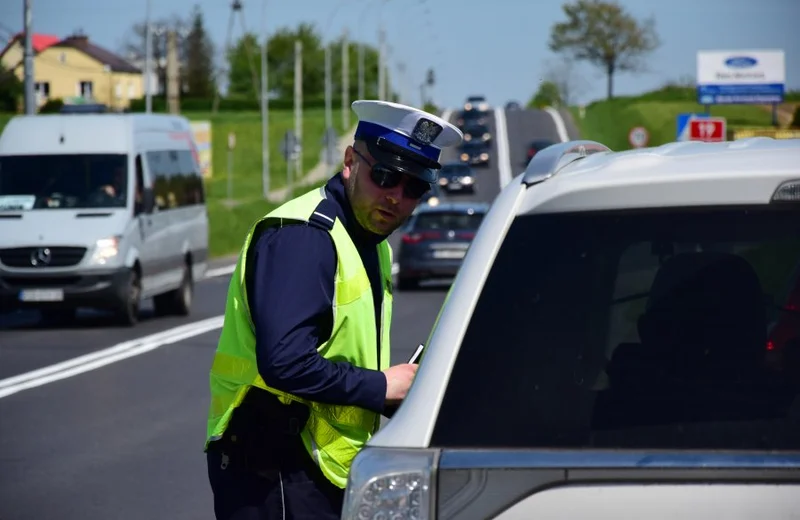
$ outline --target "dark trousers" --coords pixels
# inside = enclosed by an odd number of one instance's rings
[[[228,453],[223,445],[213,442],[207,453],[208,474],[214,497],[214,509],[217,520],[271,520],[340,519],[341,515],[344,491],[331,483],[314,463],[299,441],[292,448],[291,455],[279,470],[259,470],[249,467],[246,462]]]

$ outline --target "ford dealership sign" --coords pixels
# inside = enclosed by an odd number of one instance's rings
[[[769,104],[782,102],[785,88],[785,59],[783,50],[752,51],[700,51],[697,55],[697,88],[698,102],[703,105],[720,104]]]

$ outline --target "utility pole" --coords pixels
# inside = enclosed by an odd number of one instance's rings
[[[348,31],[345,26],[343,33],[342,48],[342,113],[343,129],[348,129],[350,125],[349,121],[350,117],[349,102],[349,56]]]
[[[150,18],[151,10],[151,0],[147,0],[145,28],[145,79],[144,83],[145,93],[145,110],[148,114],[152,112],[152,47],[152,31]]]
[[[407,104],[406,94],[405,73],[405,63],[399,62],[397,66],[398,70],[398,82],[397,80],[399,101],[402,104]]]
[[[261,106],[262,128],[262,175],[263,195],[265,199],[268,197],[270,185],[270,167],[269,163],[270,159],[269,148],[269,125],[268,94],[267,53],[268,38],[266,26],[267,14],[267,0],[262,0],[262,33],[263,43],[261,47]]]
[[[167,93],[168,111],[172,114],[180,114],[179,101],[180,82],[177,47],[177,35],[175,30],[170,30],[167,34],[167,61],[166,65],[167,83]]]
[[[358,46],[358,99],[365,99],[364,84],[364,51],[365,43],[360,42]]]
[[[379,28],[379,41],[378,86],[378,100],[384,100],[385,82],[386,81],[385,74],[385,34],[382,23]]]
[[[331,75],[331,67],[330,44],[326,42],[325,47],[325,52],[324,57],[325,61],[324,65],[325,71],[325,81],[324,85],[325,95],[325,118],[326,132],[329,132],[332,127],[332,111],[331,105],[332,101],[331,98],[332,94]]]
[[[34,115],[37,109],[34,88],[34,68],[32,38],[33,40],[32,25],[31,0],[24,0],[24,92],[25,113],[28,115]]]
[[[296,175],[301,176],[305,173],[302,170],[302,151],[303,143],[302,139],[303,131],[302,121],[303,99],[302,70],[302,40],[295,40],[295,57],[294,80],[294,110],[295,120],[294,125],[298,148],[295,160],[296,162],[295,169]]]

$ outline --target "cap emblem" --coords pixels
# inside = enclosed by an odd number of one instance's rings
[[[411,135],[412,139],[416,141],[427,145],[432,143],[439,135],[443,131],[443,127],[432,120],[421,118],[416,124]]]

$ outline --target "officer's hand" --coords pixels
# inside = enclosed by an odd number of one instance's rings
[[[412,383],[419,365],[415,364],[400,364],[390,367],[383,371],[387,381],[386,400],[387,404],[395,404],[400,402],[405,398]]]

